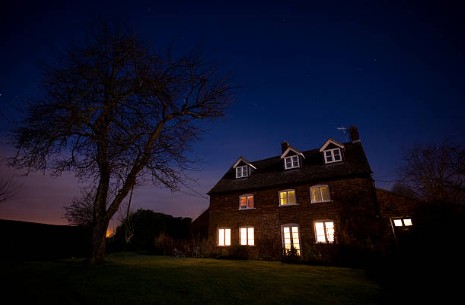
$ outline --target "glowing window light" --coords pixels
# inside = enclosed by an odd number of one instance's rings
[[[296,198],[295,191],[293,190],[283,190],[285,191],[280,191],[279,194],[280,205],[295,204],[296,204]]]
[[[393,221],[395,226],[403,226],[402,220],[400,219],[394,219]]]
[[[300,243],[299,230],[298,226],[284,226],[283,229],[283,245],[285,250],[288,251],[292,249],[293,247],[296,251],[298,256],[299,254],[300,256]]]
[[[321,221],[319,222],[315,222],[315,228],[316,242],[319,243],[333,243],[334,241],[334,222],[330,221]]]
[[[246,245],[253,246],[254,244],[254,228],[252,227],[243,227],[241,228],[240,229],[240,244],[242,245]]]
[[[218,246],[230,246],[231,244],[231,229],[227,229],[226,227],[225,229],[221,228],[223,229],[218,229]]]
[[[239,208],[242,209],[250,209],[254,208],[254,196],[250,194],[244,194],[246,195],[241,195],[239,198]]]
[[[311,201],[312,203],[321,202],[325,202],[330,201],[330,196],[329,189],[328,185],[319,185],[315,186],[312,186],[310,189],[311,197]]]

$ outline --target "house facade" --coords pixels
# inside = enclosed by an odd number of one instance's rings
[[[408,229],[412,224],[411,210],[405,208],[405,201],[398,209],[399,199],[391,193],[376,188],[372,176],[372,172],[360,139],[357,127],[349,127],[350,141],[342,143],[330,138],[318,148],[302,151],[286,142],[281,143],[280,155],[257,161],[250,161],[243,157],[239,158],[209,192],[210,199],[208,227],[208,240],[212,249],[221,255],[234,255],[237,251],[246,252],[247,258],[260,259],[280,260],[290,255],[309,261],[329,261],[337,259],[344,253],[364,253],[374,251],[382,251],[396,243],[395,227],[400,226]]]

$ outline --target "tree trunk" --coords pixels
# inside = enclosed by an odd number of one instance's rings
[[[88,261],[92,264],[102,263],[105,261],[106,239],[106,232],[108,227],[109,221],[103,221],[98,219],[94,225],[92,230],[91,243],[91,255]]]

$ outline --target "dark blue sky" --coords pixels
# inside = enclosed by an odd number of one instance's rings
[[[465,23],[465,6],[457,1],[252,1],[134,1],[112,1],[16,1],[12,4],[2,4],[0,10],[0,102],[1,156],[12,154],[6,134],[11,121],[27,99],[36,97],[40,74],[38,63],[52,59],[54,53],[81,39],[88,26],[97,16],[126,19],[139,32],[142,39],[153,48],[164,48],[171,42],[178,53],[200,46],[207,58],[220,63],[225,72],[233,72],[235,83],[242,88],[224,118],[211,125],[203,140],[194,145],[194,153],[203,157],[200,170],[191,174],[200,181],[190,186],[194,189],[175,194],[148,186],[135,193],[134,208],[147,208],[177,216],[194,218],[208,207],[207,192],[234,162],[242,155],[252,161],[278,155],[281,141],[285,140],[300,150],[318,148],[330,137],[344,141],[344,136],[338,127],[357,125],[374,174],[377,186],[389,189],[396,178],[396,171],[402,160],[403,152],[414,144],[439,143],[447,139],[461,144],[465,143]],[[25,187],[16,200],[0,205],[0,218],[64,224],[63,209],[77,193],[77,182],[69,175],[56,180],[38,174],[28,177],[17,177]],[[2,173],[16,174],[2,164]]]

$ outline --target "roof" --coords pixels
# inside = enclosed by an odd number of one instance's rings
[[[234,169],[232,166],[208,193],[209,194],[237,191],[242,191],[275,186],[295,184],[317,181],[321,182],[333,179],[339,179],[354,176],[366,176],[371,177],[372,172],[361,142],[353,143],[349,142],[343,144],[344,161],[328,164],[324,163],[323,155],[318,148],[302,152],[304,156],[301,161],[303,167],[289,170],[283,170],[283,160],[278,156],[251,162],[256,168],[247,178],[236,178]]]

